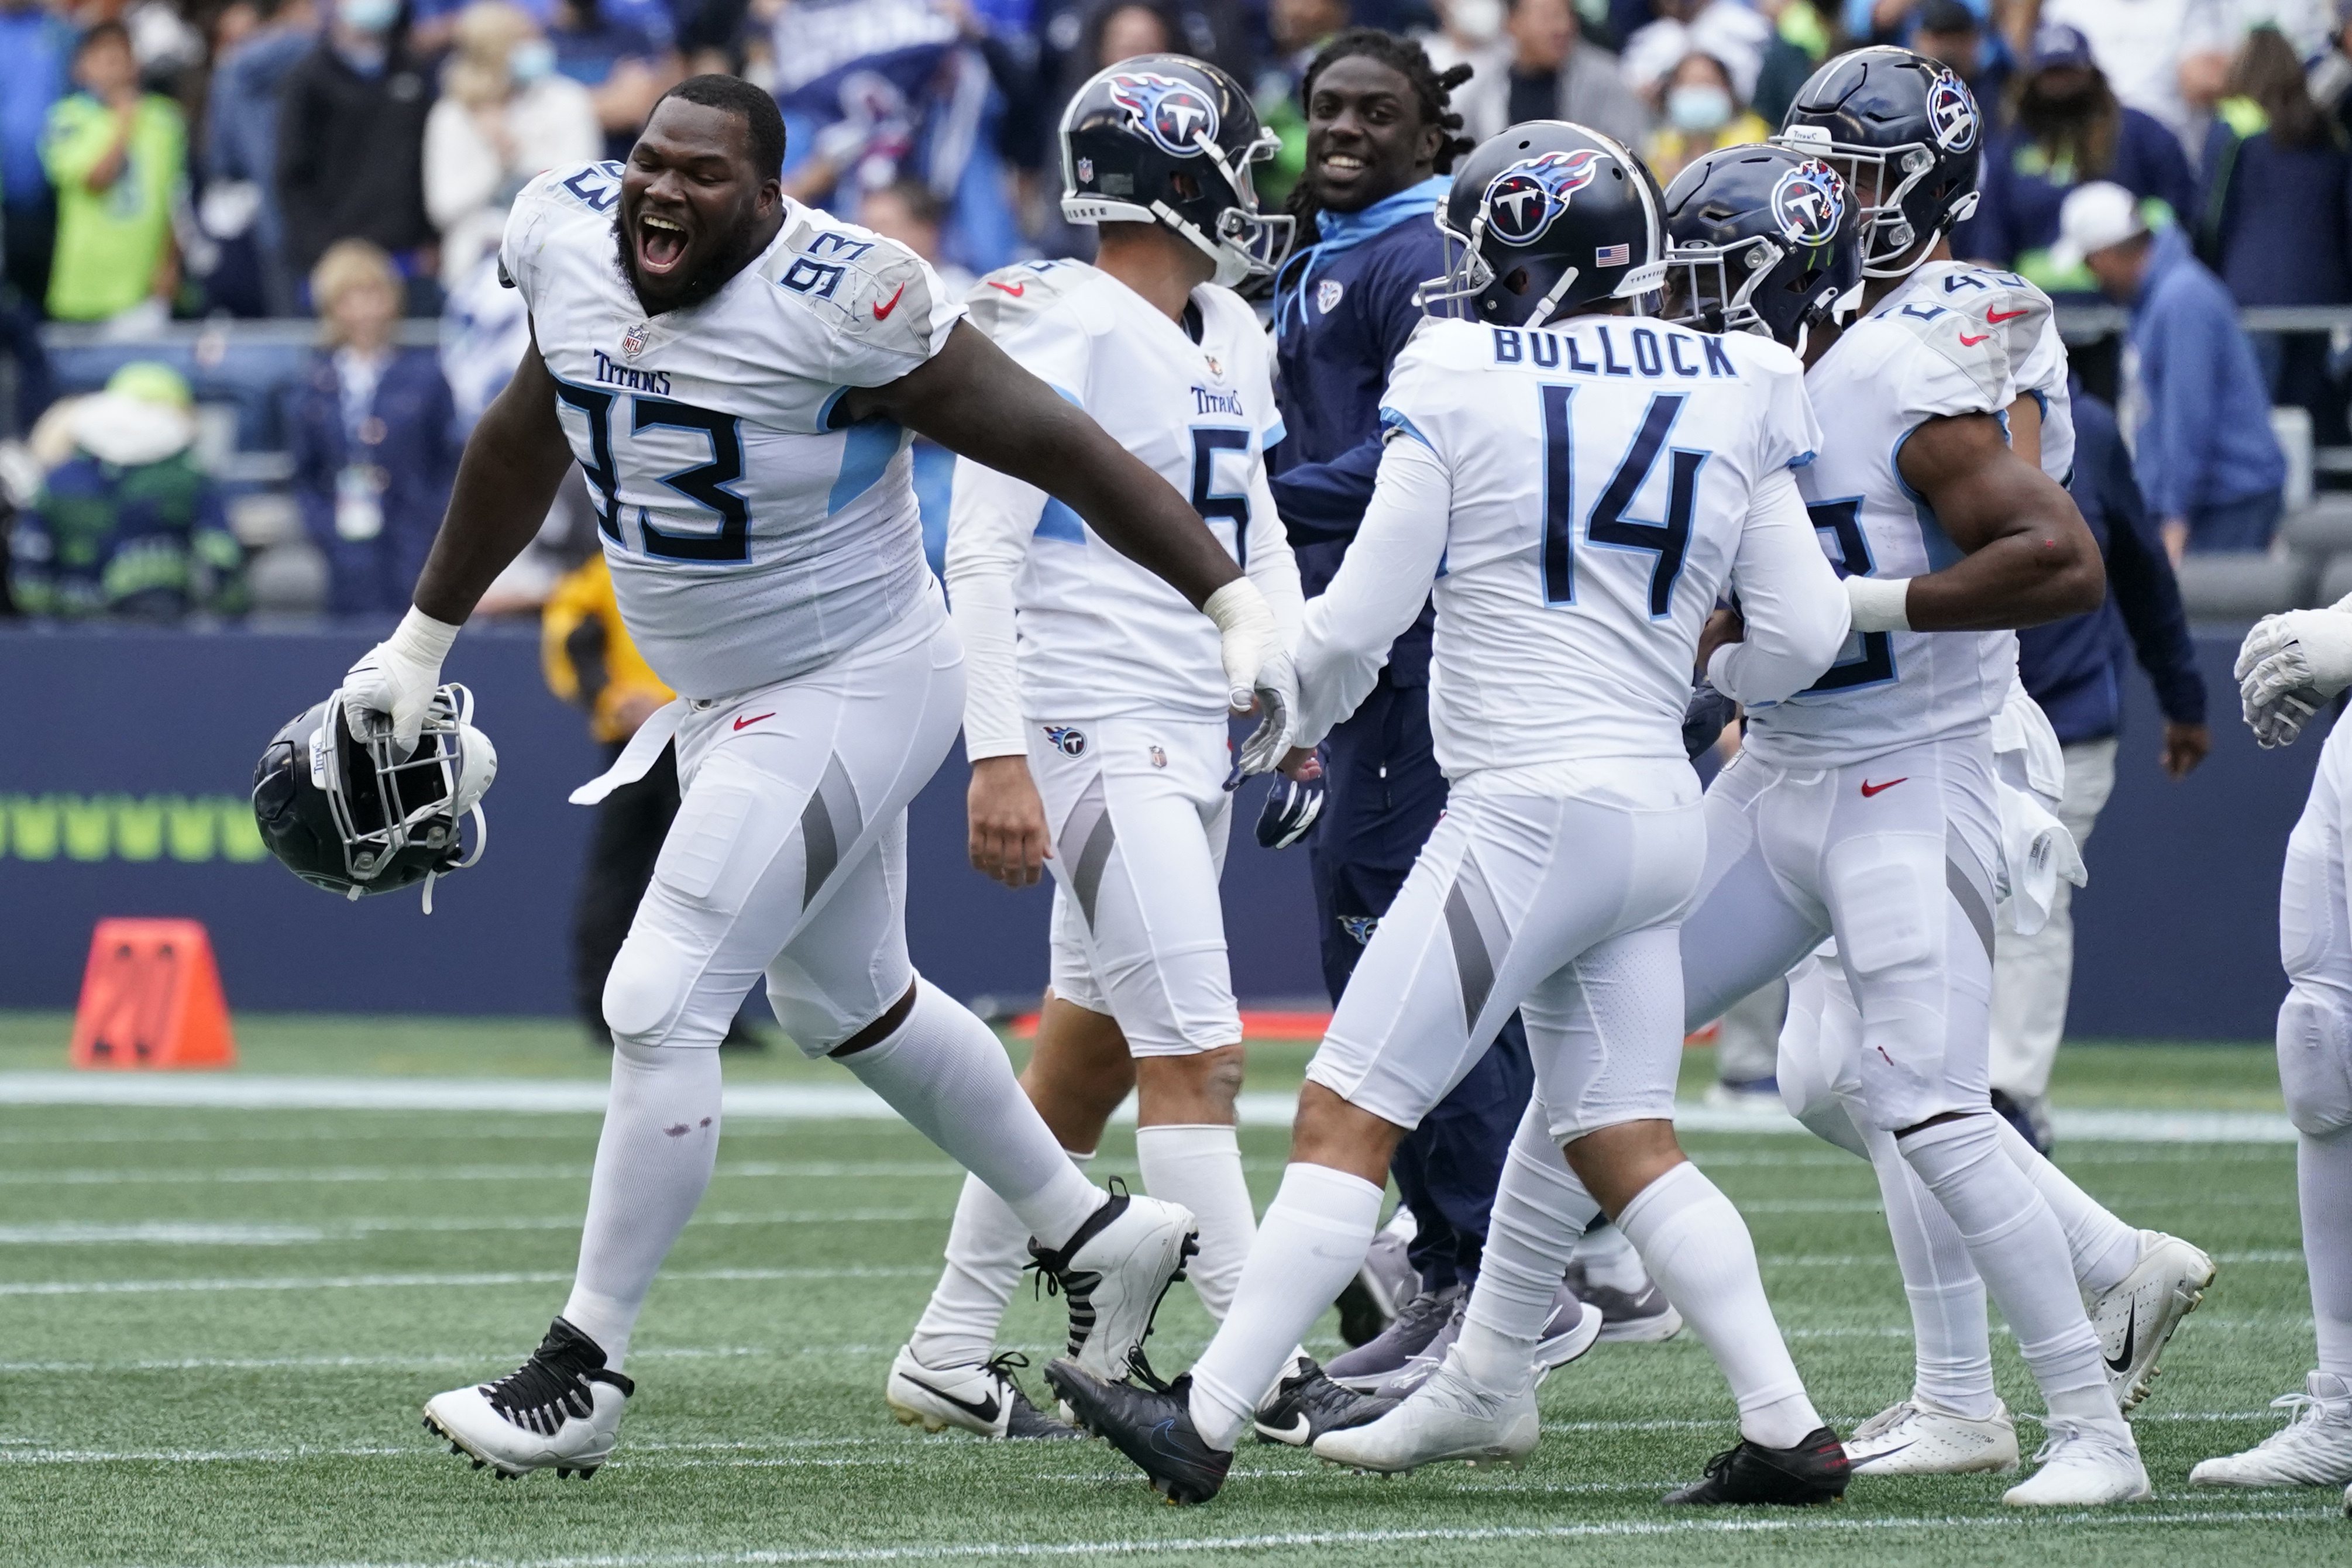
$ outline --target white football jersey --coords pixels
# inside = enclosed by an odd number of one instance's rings
[[[617,265],[614,223],[622,165],[606,162],[542,174],[519,195],[509,216],[499,263],[530,306],[536,345],[559,386],[558,416],[592,489],[621,614],[643,655],[666,682],[684,696],[708,698],[776,683],[824,664],[938,595],[924,560],[906,431],[884,420],[837,428],[832,416],[844,393],[903,378],[939,352],[962,310],[926,264],[900,245],[788,200],[782,228],[767,250],[703,304],[648,318]]]
[[[1249,307],[1229,289],[1206,285],[1192,290],[1187,324],[1181,325],[1115,278],[1078,261],[1043,261],[1010,266],[978,281],[966,299],[971,320],[1013,359],[1078,406],[1189,500],[1213,534],[1295,627],[1297,594],[1295,564],[1265,478],[1264,450],[1281,437],[1265,337]],[[1225,715],[1227,695],[1215,626],[1169,584],[1103,542],[1075,511],[1034,486],[966,459],[957,465],[947,551],[948,588],[971,658],[966,742],[974,758],[1020,751],[1020,721],[1154,711],[1214,721]],[[996,598],[1008,578],[1017,629],[1017,694],[1005,687],[974,612],[1000,616]]]
[[[1830,440],[1799,479],[1822,545],[1843,573],[1904,578],[1937,571],[1962,557],[1925,503],[1903,480],[1897,464],[1903,442],[1929,418],[1972,414],[2002,416],[2019,396],[2034,394],[2043,407],[2041,466],[2061,482],[2072,468],[2074,439],[2064,356],[2046,296],[2017,276],[1950,262],[1923,268],[1832,343],[1807,374],[1806,384]],[[1986,731],[2006,700],[2017,668],[2014,632],[1854,632],[1838,663],[1805,693],[1754,710],[1746,744],[1766,760],[1783,766],[1822,767],[1852,763],[1900,746]]]
[[[1442,319],[1424,322],[1392,369],[1382,412],[1393,443],[1413,439],[1433,450],[1450,479],[1451,506],[1435,597],[1430,702],[1436,756],[1449,778],[1485,769],[1623,758],[1678,760],[1699,631],[1729,583],[1759,486],[1810,460],[1820,438],[1797,356],[1761,336],[1715,336],[1642,317],[1585,317],[1545,330],[1521,330]],[[1838,598],[1825,574],[1816,600]],[[1800,532],[1796,560],[1810,572]]]

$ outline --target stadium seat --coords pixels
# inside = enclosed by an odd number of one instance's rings
[[[2283,515],[2277,536],[2293,552],[2323,560],[2352,550],[2352,492],[2332,492],[2319,496],[2301,507],[2288,509]]]
[[[261,551],[247,565],[247,584],[253,616],[310,616],[321,613],[328,600],[329,567],[321,552],[306,539],[290,538]]]
[[[2319,579],[2313,603],[2317,605],[2331,605],[2352,593],[2352,551],[2333,556]]]
[[[2300,510],[2310,503],[2314,491],[2315,438],[2309,410],[2294,405],[2278,405],[2271,409],[2270,423],[2288,467],[2283,504],[2289,512]]]
[[[2292,551],[2286,554],[2218,553],[2188,555],[2178,573],[2184,605],[2190,620],[2244,624],[2269,614],[2305,605],[2319,571],[2314,559]]]

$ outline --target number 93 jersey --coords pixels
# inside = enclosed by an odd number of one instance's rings
[[[1452,779],[1479,769],[1617,758],[1677,758],[1699,631],[1730,582],[1759,489],[1779,480],[1794,512],[1787,470],[1809,462],[1820,438],[1795,354],[1759,335],[1715,336],[1644,317],[1585,317],[1537,331],[1437,319],[1423,322],[1395,365],[1382,407],[1391,444],[1411,438],[1433,449],[1451,478],[1451,513],[1436,585],[1431,704],[1438,760]]]
[[[1931,418],[1973,415],[2000,417],[2020,396],[2034,395],[2042,407],[2041,463],[2061,483],[2072,467],[2074,438],[2063,353],[2046,295],[2014,275],[1950,262],[1923,268],[1832,343],[1807,373],[1806,384],[1828,437],[1817,460],[1798,476],[1816,532],[1839,574],[1907,578],[1944,568],[1962,557],[1926,501],[1905,482],[1898,466],[1904,443]],[[2014,632],[1854,632],[1836,664],[1806,692],[1752,712],[1748,746],[1776,765],[1840,767],[1902,746],[1986,731],[2007,699],[2017,664]]]
[[[940,351],[962,310],[925,263],[900,245],[786,199],[783,226],[766,250],[702,304],[648,317],[618,266],[614,224],[623,166],[603,163],[546,173],[529,184],[511,208],[499,257],[503,272],[529,305],[537,346],[557,384],[559,421],[589,481],[622,616],[642,654],[665,682],[683,696],[707,698],[776,683],[825,664],[938,595],[924,560],[906,431],[887,420],[839,426],[834,416],[845,393],[903,378]]]

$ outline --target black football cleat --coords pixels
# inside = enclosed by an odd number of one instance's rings
[[[1848,1458],[1835,1433],[1824,1425],[1791,1448],[1767,1448],[1744,1439],[1709,1460],[1703,1479],[1667,1494],[1662,1500],[1667,1504],[1813,1506],[1836,1501],[1846,1489],[1850,1473]]]
[[[1302,1357],[1296,1372],[1282,1378],[1255,1413],[1254,1427],[1260,1441],[1305,1447],[1328,1433],[1360,1426],[1380,1418],[1402,1402],[1396,1397],[1356,1393],[1331,1381],[1313,1359]]]
[[[1180,1377],[1164,1391],[1102,1381],[1066,1357],[1048,1364],[1045,1379],[1068,1408],[1079,1426],[1108,1441],[1146,1473],[1152,1487],[1172,1504],[1204,1503],[1220,1491],[1233,1459],[1232,1452],[1209,1446],[1197,1432],[1189,1414],[1190,1376]]]

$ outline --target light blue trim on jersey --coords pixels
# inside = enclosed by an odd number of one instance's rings
[[[1418,441],[1433,453],[1435,449],[1433,442],[1416,427],[1407,416],[1393,407],[1383,405],[1379,412],[1380,424],[1384,431],[1402,434]]]
[[[1086,544],[1086,532],[1084,521],[1075,511],[1059,500],[1048,496],[1033,537],[1081,544]]]
[[[1786,467],[1791,470],[1810,466],[1816,460],[1818,455],[1816,451],[1810,449],[1788,460]]]
[[[1261,452],[1269,451],[1286,438],[1286,426],[1278,419],[1261,436],[1260,446]]]
[[[839,511],[881,480],[903,444],[904,427],[887,419],[874,418],[847,427],[838,476],[828,497],[827,515]]]
[[[817,426],[820,432],[831,431],[834,427],[833,416],[837,405],[850,389],[846,385],[834,390],[820,406],[817,416]]]
[[[1905,445],[1925,424],[1905,430],[1896,439],[1888,456],[1889,471],[1902,494],[1912,502],[1920,529],[1922,543],[1931,572],[1943,570],[1966,557],[1945,531],[1926,498],[1914,489],[1904,478],[1899,466],[1900,454]],[[2006,437],[2005,420],[2002,427]]]

